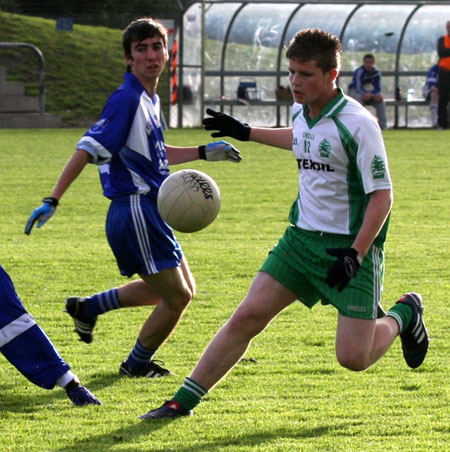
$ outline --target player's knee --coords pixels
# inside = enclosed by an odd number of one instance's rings
[[[378,95],[374,95],[373,100],[374,98],[374,101],[378,103],[383,102],[383,100],[384,100],[382,95],[380,94],[376,94]]]
[[[192,301],[196,295],[197,291],[196,283],[195,280],[193,280],[189,282],[189,289],[191,294],[190,295],[190,301]]]
[[[243,334],[247,336],[252,337],[258,334],[263,330],[267,323],[266,321],[259,316],[247,311],[242,310],[238,310],[234,314],[229,321],[227,326],[231,334],[236,335],[241,335]]]
[[[189,305],[192,300],[194,296],[193,288],[187,287],[185,287],[185,288],[180,295],[177,301],[180,307],[185,308]]]
[[[193,298],[193,292],[188,286],[181,288],[177,291],[164,298],[163,297],[163,301],[168,308],[175,311],[183,311],[189,305]]]
[[[338,354],[337,359],[340,365],[345,368],[352,371],[358,372],[366,370],[370,367],[370,362],[364,353],[347,353],[345,354]]]

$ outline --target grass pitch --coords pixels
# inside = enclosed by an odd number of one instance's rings
[[[394,185],[394,205],[386,248],[385,309],[404,291],[415,290],[423,295],[432,342],[424,365],[414,372],[403,362],[399,340],[382,360],[366,372],[352,373],[337,365],[334,354],[336,315],[334,308],[318,306],[311,311],[296,303],[286,310],[253,343],[245,358],[204,400],[193,417],[170,421],[142,422],[136,417],[172,396],[197,361],[207,343],[240,302],[267,253],[287,226],[287,214],[297,189],[297,167],[291,153],[250,143],[236,143],[245,158],[240,164],[195,162],[172,169],[194,167],[212,176],[221,188],[223,203],[218,219],[206,230],[193,234],[177,234],[198,282],[198,294],[175,333],[157,355],[177,375],[162,380],[124,379],[117,376],[119,364],[127,355],[150,308],[114,311],[101,317],[91,345],[78,342],[69,317],[62,312],[64,299],[70,295],[90,295],[127,282],[120,276],[105,237],[104,225],[108,202],[102,195],[96,167],[90,165],[65,195],[55,216],[42,228],[25,237],[22,230],[30,213],[50,192],[57,177],[84,130],[0,130],[0,194],[2,235],[0,261],[13,279],[22,301],[81,379],[105,404],[101,407],[74,408],[60,387],[48,392],[30,384],[0,355],[0,442],[2,451],[26,452],[113,451],[205,452],[216,451],[450,451],[449,404],[449,267],[450,241],[449,234],[450,184],[448,166],[449,132],[427,131],[386,131],[385,137]],[[166,141],[174,145],[204,143],[210,140],[206,132],[195,130],[168,131]]]

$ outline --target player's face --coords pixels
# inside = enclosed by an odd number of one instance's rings
[[[306,104],[312,107],[316,106],[320,107],[324,106],[336,95],[334,82],[337,74],[336,70],[324,73],[317,66],[315,61],[301,62],[289,59],[289,78],[294,99],[297,103]]]
[[[375,65],[375,60],[371,58],[366,58],[365,60],[364,58],[363,64],[365,69],[370,72],[371,71],[372,71]]]
[[[131,71],[139,80],[144,81],[157,80],[163,70],[168,59],[168,53],[163,40],[160,36],[156,35],[139,42],[133,42],[131,45],[131,55],[126,55],[126,63],[131,66]]]

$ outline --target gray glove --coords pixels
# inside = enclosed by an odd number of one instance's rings
[[[239,163],[242,159],[239,150],[229,143],[224,141],[219,141],[203,145],[198,147],[199,151],[199,158],[209,161],[216,161],[227,160],[235,163]]]

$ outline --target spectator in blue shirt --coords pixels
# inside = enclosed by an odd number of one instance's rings
[[[387,124],[384,99],[381,93],[381,72],[376,68],[374,55],[370,54],[366,54],[363,58],[363,65],[356,69],[353,74],[353,79],[349,87],[349,95],[357,100],[363,105],[372,105],[375,109],[379,125],[382,130],[386,129]]]
[[[423,88],[423,96],[429,105],[432,124],[433,128],[437,127],[438,109],[438,85],[437,87],[438,79],[438,75],[439,67],[437,63],[429,69],[424,87]]]

